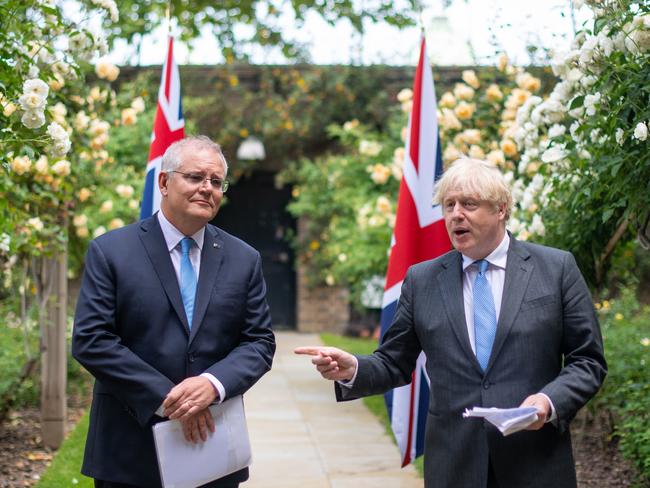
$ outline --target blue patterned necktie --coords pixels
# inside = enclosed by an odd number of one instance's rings
[[[497,322],[494,301],[490,285],[485,274],[489,263],[485,260],[480,260],[476,262],[478,269],[478,274],[475,280],[473,291],[474,315],[475,341],[476,355],[479,363],[484,371],[487,367],[493,344],[496,332]]]
[[[197,283],[197,279],[195,271],[190,259],[190,250],[196,244],[192,238],[186,237],[181,240],[181,267],[180,271],[181,279],[181,294],[186,315],[189,327],[191,330]]]

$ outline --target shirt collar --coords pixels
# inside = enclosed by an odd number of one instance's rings
[[[505,232],[504,238],[494,251],[491,252],[485,259],[492,265],[500,268],[505,269],[507,260],[507,255],[510,242],[510,238],[508,232]],[[473,264],[476,260],[464,255],[462,255],[463,260],[462,267],[464,272],[471,264]]]
[[[169,252],[176,248],[182,239],[186,236],[170,223],[168,219],[164,215],[163,211],[161,210],[157,212],[157,213],[160,226]],[[202,248],[204,240],[205,226],[198,231],[190,237],[195,241],[200,252]]]

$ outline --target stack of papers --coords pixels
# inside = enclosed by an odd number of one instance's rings
[[[174,419],[153,425],[154,438],[163,488],[194,488],[244,468],[251,464],[251,452],[242,397],[237,396],[209,408],[214,419],[215,433],[209,433],[207,441],[196,444],[190,443],[185,440],[180,422]]]
[[[505,409],[492,407],[492,408],[475,407],[464,411],[463,417],[477,417],[484,418],[498,428],[501,433],[505,436],[524,429],[537,420],[537,409],[534,407],[522,407]]]

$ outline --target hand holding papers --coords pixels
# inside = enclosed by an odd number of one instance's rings
[[[505,436],[526,428],[538,419],[537,414],[537,408],[533,407],[522,407],[505,409],[492,407],[492,408],[475,407],[464,411],[463,417],[479,417],[484,418],[489,422],[496,426],[501,432]]]
[[[208,435],[207,441],[195,444],[186,441],[179,420],[172,420],[156,424],[153,428],[154,439],[163,488],[193,488],[222,477],[248,466],[251,461],[251,453],[242,397],[237,396],[209,408],[214,418],[215,432]]]

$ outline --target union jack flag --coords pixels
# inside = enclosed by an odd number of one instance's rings
[[[395,226],[391,244],[381,315],[381,325],[382,337],[391,324],[399,297],[402,283],[409,266],[438,256],[448,251],[451,246],[445,227],[440,207],[432,204],[434,182],[441,176],[443,169],[437,120],[436,99],[432,75],[426,51],[426,45],[424,37],[421,43],[421,51],[414,81],[412,109],[409,120],[402,180],[400,185]],[[402,467],[424,453],[424,431],[429,399],[429,380],[425,370],[426,357],[421,352],[410,384],[386,393],[385,398],[392,429],[402,456]]]
[[[158,97],[157,109],[154,124],[145,180],[140,218],[145,218],[150,216],[159,209],[161,195],[157,188],[162,156],[167,148],[174,142],[184,138],[184,121],[182,113],[181,92],[181,85],[178,67],[173,57],[173,37],[169,36],[167,56],[162,69],[162,74]]]

